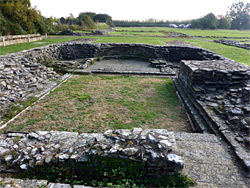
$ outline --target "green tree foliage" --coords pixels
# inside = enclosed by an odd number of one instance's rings
[[[66,24],[66,21],[64,17],[61,17],[60,20],[59,24]]]
[[[47,19],[43,17],[39,11],[34,8],[32,8],[29,0],[1,0],[0,3],[0,34],[3,35],[7,35],[11,34],[13,35],[22,34],[26,34],[39,33],[43,34],[47,32],[53,32],[53,19]]]
[[[112,17],[107,14],[96,14],[93,18],[94,22],[96,22],[107,23],[109,26],[114,27],[114,23],[113,22]]]
[[[216,29],[218,24],[218,21],[216,17],[213,13],[210,13],[201,18],[194,20],[193,19],[191,23],[193,28],[208,29]]]
[[[184,25],[190,24],[191,21],[190,20],[180,21],[165,21],[153,19],[151,18],[152,19],[147,19],[143,21],[134,20],[128,21],[130,20],[116,20],[114,21],[114,25],[117,27],[168,27],[170,23],[171,24],[177,24],[175,25],[186,24]]]
[[[81,29],[95,29],[96,27],[95,23],[94,22],[90,16],[89,13],[80,13],[78,17],[78,21],[79,25],[83,28]]]
[[[250,8],[250,3],[238,2],[239,3],[235,3],[230,7],[230,11],[228,12],[228,16],[230,17],[232,21],[231,22],[231,28],[234,29],[250,29],[250,14],[249,16]]]
[[[77,18],[73,18],[75,17],[71,14],[68,18],[61,17],[57,23],[59,24],[55,27],[56,29],[56,31],[61,31],[70,29],[73,30],[90,30],[97,29],[97,24],[95,24],[95,22],[97,23],[99,22],[106,23],[110,26],[114,26],[114,24],[111,16],[110,16],[106,14],[98,14],[91,12],[83,12],[79,14]]]
[[[31,3],[30,0],[0,0],[0,4],[13,3],[17,3],[17,2],[22,4],[28,7],[31,7]]]
[[[230,18],[225,16],[219,16],[218,23],[218,27],[216,28],[221,29],[230,29],[231,25]]]

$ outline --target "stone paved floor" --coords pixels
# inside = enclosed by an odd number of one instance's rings
[[[95,70],[102,71],[127,71],[144,72],[159,72],[161,71],[157,68],[153,68],[150,64],[150,62],[143,61],[139,60],[122,59],[110,59],[112,60],[107,60],[97,61],[87,69],[85,70],[90,71],[97,71]]]
[[[249,187],[249,178],[245,178],[241,172],[236,165],[233,159],[229,154],[225,148],[215,135],[187,133],[175,133],[176,140],[178,149],[181,153],[184,159],[184,166],[183,173],[188,175],[196,180],[198,184],[197,187],[202,188],[245,188]]]

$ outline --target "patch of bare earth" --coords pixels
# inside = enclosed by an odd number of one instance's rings
[[[145,128],[163,128],[172,131],[176,131],[191,132],[190,127],[187,123],[172,89],[172,81],[166,79],[154,78],[121,77],[109,76],[74,76],[59,88],[52,92],[40,102],[31,108],[11,124],[6,130],[30,131],[43,130],[73,131],[84,132],[102,132],[108,129],[140,127]],[[166,89],[167,84],[171,90]]]

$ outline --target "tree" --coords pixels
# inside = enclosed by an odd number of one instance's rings
[[[216,29],[217,27],[218,21],[216,17],[213,13],[210,13],[208,14],[201,19],[202,29]]]
[[[245,3],[243,2],[237,2],[239,3],[235,3],[230,7],[230,11],[228,12],[228,16],[230,17],[232,21],[231,22],[231,28],[234,29],[250,29],[250,14],[249,16],[250,8],[250,3],[243,4]]]
[[[107,14],[96,14],[93,18],[94,22],[107,23],[109,26],[114,27],[114,23],[113,22],[112,17]]]
[[[213,13],[210,13],[208,14],[203,17],[192,21],[191,23],[193,28],[208,29],[216,29],[218,24],[218,21],[216,17]]]
[[[218,27],[216,28],[221,29],[230,29],[231,25],[230,18],[225,16],[219,16],[218,23]]]
[[[60,24],[66,24],[66,21],[64,17],[61,17],[60,20]]]
[[[84,29],[95,29],[96,27],[95,23],[93,21],[89,15],[88,13],[80,13],[78,17],[79,25]]]
[[[40,33],[43,34],[46,32],[52,32],[53,30],[53,21],[50,19],[43,18],[40,12],[34,8],[31,7],[30,0],[0,0],[0,34],[4,35],[11,34],[15,35],[22,34]]]
[[[13,3],[20,3],[28,7],[31,7],[31,3],[30,0],[0,0],[0,4]]]

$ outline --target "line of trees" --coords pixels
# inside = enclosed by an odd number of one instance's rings
[[[213,13],[210,13],[203,17],[192,21],[191,23],[193,28],[208,29],[234,29],[245,30],[250,29],[250,14],[249,16],[250,8],[250,3],[239,2],[231,5],[230,9],[227,14],[226,16],[220,16],[216,17]]]
[[[17,35],[38,33],[43,34],[47,33],[50,34],[60,31],[68,29],[75,30],[92,29],[96,29],[98,24],[95,23],[106,23],[102,24],[104,29],[111,27],[115,27],[113,22],[112,17],[106,14],[98,14],[90,12],[80,13],[76,19],[72,14],[66,18],[62,17],[59,19],[51,17],[49,18],[42,16],[41,12],[35,8],[31,7],[31,3],[30,0],[0,0],[0,35]]]
[[[97,28],[97,24],[95,23],[107,23],[105,24],[109,27],[114,27],[114,23],[113,22],[112,17],[107,14],[98,14],[91,12],[84,12],[77,15],[79,16],[75,18],[72,13],[70,16],[65,18],[63,17],[62,17],[56,21],[56,30],[59,31],[70,29],[73,30],[85,30],[89,29],[92,30]]]
[[[170,23],[171,24],[177,24],[175,25],[186,24],[184,25],[191,23],[191,24],[193,28],[204,29],[237,29],[241,30],[246,29],[250,29],[250,14],[249,16],[250,8],[250,3],[239,2],[231,5],[228,12],[226,16],[220,15],[221,16],[216,16],[212,13],[210,13],[198,19],[183,21],[158,21],[155,19],[150,19],[143,21],[122,21],[118,20],[114,21],[115,26],[118,27],[168,27]]]
[[[192,21],[191,20],[183,21],[166,21],[160,20],[160,21],[153,18],[151,18],[143,21],[135,20],[130,21],[122,20],[115,20],[114,23],[116,27],[168,27],[170,23],[171,24],[175,24],[177,25],[184,24],[188,24]]]

